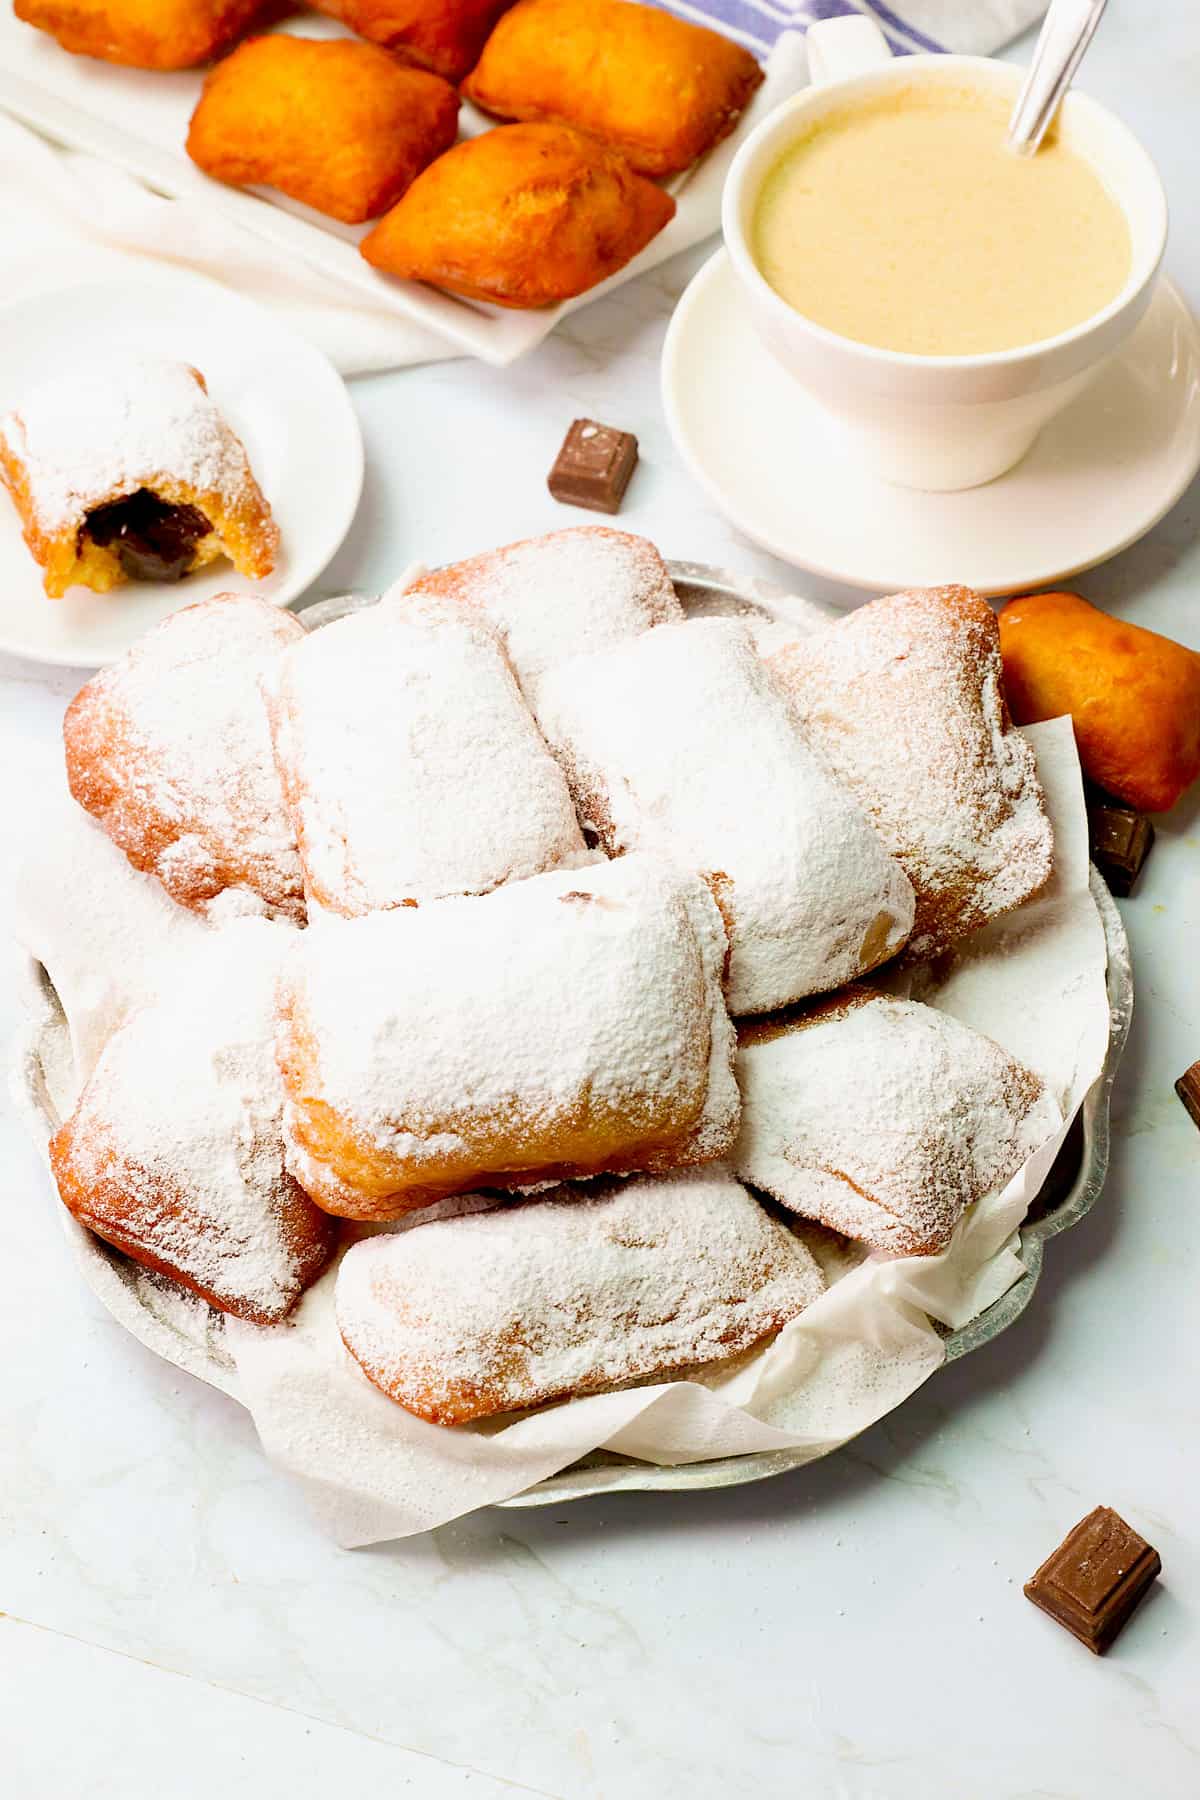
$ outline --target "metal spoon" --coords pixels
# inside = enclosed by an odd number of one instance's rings
[[[1051,0],[1029,69],[1009,121],[1006,145],[1015,154],[1030,156],[1037,151],[1065,93],[1071,83],[1103,13],[1107,0]]]

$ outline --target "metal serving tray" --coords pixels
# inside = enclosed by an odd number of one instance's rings
[[[1019,1316],[1031,1300],[1042,1268],[1045,1243],[1082,1219],[1099,1197],[1108,1169],[1110,1093],[1133,1014],[1133,982],[1128,943],[1118,910],[1094,868],[1090,883],[1106,938],[1110,1036],[1107,1058],[1019,1235],[1025,1274],[994,1303],[968,1323],[944,1335],[946,1360],[951,1362],[995,1338]],[[237,1397],[236,1370],[224,1346],[222,1316],[159,1277],[150,1277],[83,1229],[63,1208],[58,1208],[90,1286],[118,1320],[165,1359]],[[599,1451],[501,1504],[510,1507],[549,1505],[612,1491],[708,1489],[763,1480],[811,1460],[803,1450],[754,1453],[681,1466],[653,1465]],[[673,561],[668,567],[687,613],[748,615],[810,631],[839,616],[835,610],[791,595],[773,584],[739,579],[705,565]],[[20,1053],[15,1086],[42,1144],[60,1121],[52,1097],[67,1042],[65,1018],[42,965],[30,963],[30,996],[34,1020]],[[301,621],[312,630],[377,601],[375,596],[359,594],[323,598],[300,610]]]

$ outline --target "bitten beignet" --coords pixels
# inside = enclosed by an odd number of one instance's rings
[[[1036,1076],[990,1039],[931,1007],[856,989],[806,1011],[742,1027],[737,1068],[744,1108],[742,1130],[732,1159],[739,1175],[799,1214],[890,1254],[931,1254],[944,1247],[967,1207],[1006,1184],[1061,1123],[1058,1108]]]
[[[675,201],[596,139],[556,123],[501,127],[456,145],[427,169],[361,243],[361,252],[372,265],[394,276],[423,281],[463,297],[519,309],[556,304],[584,292],[625,266],[674,217]]]
[[[68,706],[63,729],[68,784],[76,801],[99,822],[136,868],[154,875],[179,904],[216,917],[250,907],[304,923],[305,909],[301,865],[274,763],[260,682],[304,630],[293,616],[253,596],[229,594],[175,612],[140,639],[122,660],[98,672]]]
[[[278,1049],[287,1095],[288,1167],[324,1208],[350,1218],[394,1218],[435,1199],[481,1185],[508,1187],[603,1172],[654,1171],[715,1159],[730,1149],[739,1106],[731,1068],[733,1041],[719,986],[727,941],[719,913],[704,883],[651,857],[633,856],[584,870],[545,874],[478,898],[445,900],[350,920],[322,919],[296,938],[281,981]]]
[[[731,130],[764,76],[750,52],[722,35],[654,8],[624,0],[522,0],[500,20],[462,91],[483,110],[509,120],[559,120],[587,130],[619,150],[636,170],[655,177],[682,171]]]
[[[161,1001],[136,1014],[110,1039],[70,1118],[50,1141],[51,1162],[61,1197],[80,1222],[141,1264],[172,1277],[222,1310],[261,1325],[279,1321],[323,1270],[333,1251],[337,1227],[309,1200],[285,1169],[280,1128],[282,1089],[273,1052],[273,996],[280,941],[291,935],[259,919],[234,922],[180,968],[177,983]]]
[[[335,1306],[345,1345],[375,1385],[416,1416],[446,1426],[660,1377],[739,1354],[801,1313],[823,1291],[823,1276],[806,1246],[777,1223],[722,1169],[554,1191],[546,1196],[367,1239],[350,1248],[338,1272]]]
[[[474,65],[497,18],[514,0],[314,0],[316,9],[343,22],[348,28],[404,59],[429,69],[457,84]]]
[[[733,1014],[771,1010],[806,995],[838,986],[898,953],[912,926],[914,900],[910,883],[854,800],[829,777],[797,727],[787,700],[759,659],[749,629],[739,620],[708,618],[667,625],[547,672],[536,685],[539,722],[568,777],[580,818],[611,856],[635,849],[654,850],[710,876],[730,932],[727,999]]]
[[[0,478],[18,510],[27,547],[41,568],[46,595],[58,599],[74,584],[104,593],[130,579],[176,580],[226,554],[244,577],[261,578],[273,569],[280,536],[241,443],[208,395],[202,374],[185,364],[133,353],[108,352],[98,363],[70,368],[35,390],[18,409],[0,417]]]
[[[266,691],[277,760],[309,893],[322,906],[348,916],[460,894],[478,894],[548,869],[590,862],[565,783],[528,710],[498,638],[487,622],[443,600],[402,595],[318,630],[288,650]]]
[[[528,699],[534,703],[536,679],[549,667],[575,656],[631,638],[656,625],[681,620],[684,616],[663,557],[648,539],[607,527],[582,525],[523,540],[432,571],[412,584],[410,591],[445,597],[484,614],[499,632]]]
[[[187,153],[210,176],[232,185],[267,184],[332,217],[352,224],[380,215],[401,197],[417,174],[456,140],[458,98],[448,83],[423,70],[407,68],[373,44],[348,41],[320,41],[278,34],[247,41],[209,72],[188,132]]]
[[[996,617],[985,601],[966,587],[949,587],[902,592],[867,604],[826,630],[794,641],[768,657],[769,665],[793,698],[805,733],[834,776],[854,794],[913,883],[917,899],[909,958],[929,957],[1040,892],[1051,874],[1053,845],[1032,749],[1012,727],[1005,702]]]
[[[278,10],[277,0],[13,0],[15,17],[51,35],[65,50],[114,63],[152,70],[178,70],[201,64],[220,54],[261,15]]]

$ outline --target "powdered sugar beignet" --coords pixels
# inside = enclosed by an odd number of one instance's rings
[[[571,1189],[362,1241],[349,1250],[337,1274],[336,1309],[342,1339],[371,1381],[408,1410],[433,1423],[449,1425],[645,1380],[739,1354],[801,1313],[823,1290],[822,1274],[806,1246],[771,1219],[725,1170],[715,1169]]]
[[[997,621],[988,603],[965,587],[907,591],[870,602],[822,632],[794,641],[769,657],[769,665],[795,700],[805,733],[833,774],[853,792],[913,882],[918,902],[909,957],[928,957],[1039,892],[1051,874],[1053,845],[1032,749],[1011,724],[1004,697]]]
[[[178,903],[214,917],[228,910],[262,909],[303,924],[305,909],[300,862],[277,775],[259,683],[304,630],[292,615],[256,597],[229,593],[178,611],[142,637],[122,660],[100,671],[77,693],[64,718],[64,743],[69,786],[76,801],[99,821],[136,868],[155,875]]]
[[[478,898],[452,899],[345,920],[324,917],[295,939],[281,982],[278,1051],[288,1097],[285,1124],[290,1169],[324,1208],[351,1218],[392,1218],[451,1193],[611,1171],[655,1170],[714,1159],[728,1151],[738,1120],[732,1032],[720,992],[726,933],[704,882],[649,856],[633,856],[579,871],[549,873]]]
[[[931,1007],[854,989],[804,1013],[743,1027],[738,1056],[738,1077],[744,1104],[742,1131],[733,1158],[738,1174],[801,1215],[892,1254],[929,1254],[942,1249],[968,1206],[1005,1185],[1060,1124],[1059,1110],[1036,1076],[990,1039]]]
[[[610,854],[652,848],[714,877],[715,890],[730,927],[729,1005],[734,1014],[768,1010],[842,984],[898,952],[914,917],[912,887],[856,804],[826,773],[799,733],[785,698],[764,668],[744,623],[711,617],[667,626],[547,672],[538,683],[539,722],[568,775],[580,815]]]
[[[104,593],[129,580],[175,581],[225,554],[242,576],[258,579],[273,569],[280,536],[242,445],[209,395],[201,372],[185,364],[139,354],[110,351],[90,365],[71,367],[34,390],[17,409],[0,418],[0,483],[7,487],[20,517],[26,544],[42,570],[45,594],[58,599],[74,584]]]
[[[283,1094],[273,1051],[273,997],[281,940],[293,935],[262,920],[241,920],[214,934],[208,947],[180,966],[180,980],[163,999],[133,1016],[109,1041],[71,1116],[51,1141],[51,1161],[62,1200],[83,1224],[140,1263],[178,1280],[218,1308],[262,1325],[279,1321],[321,1272],[332,1254],[336,1228],[309,1200],[285,1169],[280,1124]]]
[[[483,613],[499,631],[517,675],[536,711],[536,680],[546,669],[571,658],[635,636],[659,624],[683,620],[683,612],[666,566],[656,547],[645,538],[604,526],[582,526],[560,530],[491,550],[426,574],[413,585],[413,592],[439,595]]]
[[[446,602],[402,595],[316,631],[289,651],[267,693],[277,761],[310,893],[323,907],[349,916],[455,894],[485,893],[507,881],[590,860],[562,776],[536,728],[498,639],[489,625]]]

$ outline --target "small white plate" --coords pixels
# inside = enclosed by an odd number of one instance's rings
[[[181,271],[149,269],[137,278],[102,281],[24,299],[0,311],[0,413],[8,410],[41,381],[75,363],[90,367],[116,351],[134,350],[190,362],[203,373],[213,398],[242,441],[280,529],[280,552],[274,573],[260,582],[246,582],[224,558],[178,583],[130,583],[102,596],[75,587],[61,601],[46,598],[39,569],[24,545],[15,508],[0,488],[0,650],[56,665],[97,666],[115,660],[148,628],[180,607],[224,591],[246,587],[281,606],[303,593],[329,563],[353,520],[361,491],[364,451],[358,422],[342,379],[324,355],[267,312],[203,277]]]
[[[685,464],[722,513],[745,535],[784,561],[840,582],[880,591],[960,581],[989,596],[1044,587],[1109,558],[1148,532],[1180,497],[1200,465],[1200,332],[1183,300],[1168,281],[1161,281],[1145,318],[1120,352],[1078,400],[1046,428],[1030,453],[1011,472],[984,486],[954,493],[926,493],[885,484],[861,468],[829,417],[777,363],[754,332],[723,250],[700,269],[677,306],[664,345],[661,386],[669,428]]]

